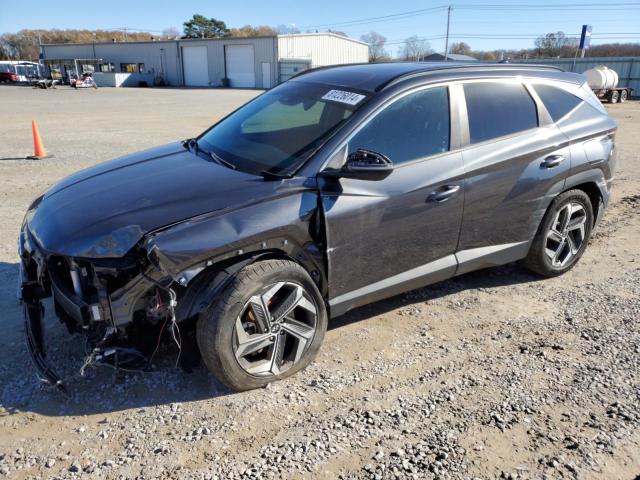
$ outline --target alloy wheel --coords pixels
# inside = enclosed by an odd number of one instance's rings
[[[316,332],[318,309],[311,297],[300,284],[292,282],[279,282],[268,286],[260,293],[251,297],[245,305],[236,320],[233,350],[238,363],[248,374],[258,376],[273,376],[281,374],[292,367],[300,360],[311,344]]]
[[[554,268],[563,268],[578,254],[583,245],[585,240],[586,230],[587,212],[582,204],[575,202],[569,202],[559,209],[546,236],[545,252]]]

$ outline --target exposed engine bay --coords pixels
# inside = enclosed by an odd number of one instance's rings
[[[177,351],[176,365],[181,362],[182,339],[181,329],[189,328],[188,324],[178,326],[175,310],[178,298],[185,290],[160,274],[140,252],[116,259],[77,259],[54,255],[47,257],[35,248],[26,227],[21,237],[22,282],[19,294],[24,304],[27,337],[29,349],[44,380],[63,389],[63,382],[47,362],[44,346],[44,313],[43,298],[52,297],[56,315],[70,333],[79,333],[85,335],[85,360],[81,370],[82,375],[88,366],[103,365],[122,371],[140,371],[150,369],[161,342],[167,340],[175,344]]]

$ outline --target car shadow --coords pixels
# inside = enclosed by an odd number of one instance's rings
[[[369,318],[387,313],[391,311],[418,303],[424,303],[437,298],[443,298],[464,291],[485,288],[491,288],[539,281],[543,278],[528,271],[516,263],[512,263],[503,266],[488,268],[464,274],[453,278],[411,291],[355,309],[329,322],[329,330],[337,329]]]
[[[189,402],[227,396],[234,394],[217,381],[201,363],[188,374],[176,365],[178,350],[173,344],[167,344],[158,352],[153,371],[141,373],[116,373],[104,367],[88,368],[84,376],[79,373],[85,358],[83,336],[69,334],[53,315],[51,305],[45,304],[45,320],[48,359],[64,380],[70,391],[67,396],[35,380],[35,371],[31,363],[23,337],[24,328],[21,309],[15,297],[18,278],[18,263],[0,263],[0,328],[3,333],[0,342],[0,417],[26,411],[49,416],[72,416],[100,414],[125,410],[168,405],[175,402]],[[407,306],[449,296],[462,291],[532,282],[540,279],[515,265],[508,265],[467,274],[362,307],[330,321],[328,329],[336,329]]]

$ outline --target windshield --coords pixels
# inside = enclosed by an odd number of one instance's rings
[[[256,174],[267,173],[275,175],[288,175],[305,162],[318,146],[325,140],[364,102],[365,96],[357,93],[332,89],[330,86],[300,82],[287,82],[262,95],[235,112],[201,136],[198,140],[199,148],[213,154],[231,164],[240,171]]]

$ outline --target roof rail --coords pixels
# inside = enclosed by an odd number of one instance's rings
[[[481,63],[443,62],[435,66],[431,63],[427,65],[421,65],[416,62],[414,69],[396,75],[378,84],[373,91],[378,92],[389,86],[412,77],[427,75],[434,72],[440,72],[444,70],[465,70],[472,69],[481,71],[486,70],[508,69],[515,70],[546,70],[565,71],[555,66],[536,64],[485,64]],[[314,72],[342,67],[376,65],[369,63],[351,63],[345,64],[322,66],[308,69],[295,74],[289,79],[294,79]]]
[[[547,65],[525,64],[518,64],[516,68],[513,66],[517,64],[502,64],[496,63],[491,64],[473,63],[453,63],[440,66],[420,69],[400,74],[377,86],[375,91],[379,92],[388,87],[406,79],[426,75],[433,72],[437,72],[445,70],[470,69],[482,70],[486,67],[486,70],[506,69],[525,70],[552,70],[564,72],[563,69],[555,66]]]

